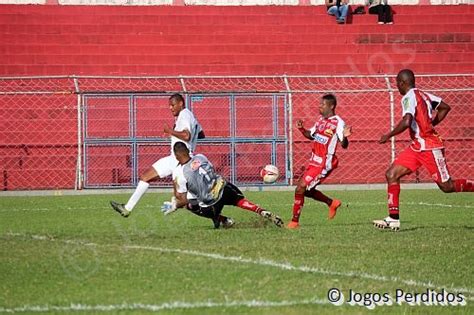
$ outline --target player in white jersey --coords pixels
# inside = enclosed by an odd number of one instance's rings
[[[123,216],[128,217],[140,199],[147,190],[149,186],[149,182],[157,178],[163,178],[172,175],[173,170],[177,167],[178,163],[173,152],[173,145],[179,141],[185,144],[191,154],[196,147],[197,139],[204,138],[204,133],[201,127],[191,111],[186,108],[184,99],[181,94],[175,93],[169,99],[169,104],[171,112],[175,119],[174,127],[172,128],[165,124],[163,130],[167,134],[171,136],[171,154],[158,160],[140,176],[140,180],[134,192],[126,204],[118,203],[114,201],[110,202],[112,208]]]
[[[216,228],[222,223],[226,227],[228,218],[221,215],[221,211],[225,205],[231,205],[254,212],[262,217],[271,221],[280,228],[284,225],[282,219],[269,211],[262,208],[246,199],[242,192],[234,185],[228,182],[220,175],[216,173],[212,164],[204,155],[200,154],[195,156],[191,156],[188,148],[182,142],[177,142],[174,146],[174,150],[176,157],[180,164],[173,172],[173,176],[175,188],[175,199],[170,203],[164,203],[169,206],[162,208],[163,212],[170,213],[179,208],[186,207],[194,213],[208,218],[212,219]]]

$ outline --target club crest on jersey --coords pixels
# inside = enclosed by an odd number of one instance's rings
[[[325,129],[324,134],[330,137],[332,137],[334,135],[334,131],[330,128],[326,129],[326,131]]]
[[[201,166],[201,162],[200,161],[196,159],[197,160],[194,160],[192,161],[190,166],[193,171],[196,171]]]
[[[329,138],[325,136],[320,134],[316,134],[314,137],[314,141],[315,141],[324,145],[328,142]]]
[[[410,104],[409,103],[409,99],[407,98],[406,97],[403,101],[403,107],[405,111],[408,110]]]

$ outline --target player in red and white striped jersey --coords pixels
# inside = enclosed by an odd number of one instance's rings
[[[311,129],[305,129],[302,120],[297,121],[297,127],[306,138],[313,141],[312,152],[311,158],[303,175],[299,181],[295,190],[292,221],[288,224],[287,228],[294,229],[299,227],[299,219],[304,202],[304,196],[326,203],[329,208],[328,218],[333,219],[336,214],[337,209],[341,204],[340,200],[330,198],[315,188],[337,167],[338,161],[336,154],[337,143],[340,142],[343,148],[347,148],[349,144],[348,139],[352,132],[351,127],[345,125],[344,121],[335,112],[337,101],[335,96],[331,94],[327,94],[322,97],[319,109],[321,115]]]
[[[388,186],[388,204],[389,216],[384,219],[373,221],[375,227],[383,229],[400,230],[399,211],[400,178],[415,171],[421,166],[424,166],[442,191],[447,193],[454,192],[474,192],[473,180],[463,179],[453,180],[450,176],[445,157],[443,141],[434,128],[438,124],[443,120],[451,109],[441,98],[415,88],[415,77],[413,72],[407,68],[399,72],[397,76],[397,88],[403,97],[401,101],[403,113],[403,118],[392,131],[382,136],[378,143],[385,143],[392,137],[399,134],[409,128],[412,144],[402,152],[394,161],[386,173],[386,178]]]

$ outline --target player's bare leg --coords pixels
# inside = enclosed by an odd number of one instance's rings
[[[383,219],[379,220],[374,220],[373,223],[374,227],[381,229],[389,229],[393,231],[397,231],[400,229],[399,210],[400,181],[402,177],[411,173],[411,170],[401,165],[392,164],[386,173],[387,186],[388,200],[388,207],[389,215]]]
[[[148,189],[150,181],[158,177],[156,170],[152,167],[147,170],[140,176],[140,180],[134,192],[128,201],[127,204],[123,204],[112,201],[110,203],[113,209],[119,213],[124,217],[128,217],[131,213],[131,212],[138,202]]]
[[[459,192],[474,192],[474,181],[466,179],[459,179],[455,180],[449,179],[449,180],[443,183],[437,183],[438,187],[444,192],[446,193]]]
[[[341,206],[341,201],[337,199],[333,199],[327,196],[323,193],[315,188],[312,189],[305,192],[305,196],[324,203],[329,207],[328,215],[328,219],[331,220],[335,217],[337,213],[337,209]]]

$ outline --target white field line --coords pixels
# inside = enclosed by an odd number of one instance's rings
[[[0,209],[0,212],[30,211],[59,211],[68,210],[72,211],[93,210],[102,210],[111,208],[107,205],[102,205],[99,207],[63,207],[55,209],[47,208],[24,208],[8,209],[4,208]],[[401,202],[400,205],[403,206],[414,206],[447,208],[457,208],[474,209],[474,205],[457,205],[437,203],[417,202]],[[381,206],[385,206],[388,204],[385,202],[376,202],[372,203],[364,202],[348,202],[343,200],[343,205],[353,205],[372,206],[376,207]],[[155,205],[146,205],[140,206],[140,208],[151,209],[159,209],[159,204]],[[290,203],[280,204],[278,205],[280,206],[290,207],[294,204]]]
[[[470,288],[462,288],[445,285],[435,284],[430,281],[421,281],[390,276],[389,277],[361,272],[351,271],[334,271],[306,266],[297,266],[287,262],[279,262],[262,258],[258,259],[244,258],[240,256],[226,256],[219,254],[202,252],[193,250],[165,248],[161,247],[137,245],[103,245],[94,243],[75,240],[62,240],[62,242],[86,246],[117,248],[135,250],[157,251],[165,253],[175,253],[208,258],[218,260],[229,261],[244,264],[249,264],[273,267],[284,270],[340,277],[358,278],[378,281],[381,282],[390,282],[412,286],[425,288],[444,289],[449,291],[474,294],[474,289]],[[12,236],[29,237],[38,240],[56,241],[50,237],[41,235],[33,235],[29,236],[24,234],[16,233],[8,233],[6,234]],[[470,300],[474,299],[471,297],[466,297]]]
[[[329,304],[329,302],[323,300],[315,299],[313,300],[289,301],[262,301],[258,300],[242,301],[233,301],[219,302],[219,303],[210,301],[204,302],[182,302],[178,301],[159,304],[126,303],[111,305],[97,305],[71,304],[67,306],[50,306],[46,305],[42,306],[37,306],[25,305],[20,307],[10,308],[4,308],[0,307],[0,313],[33,312],[60,312],[83,311],[99,312],[132,311],[140,310],[157,312],[164,310],[185,309],[208,308],[239,307],[247,307],[251,308],[258,307],[279,307],[284,306],[307,305],[315,304],[320,305],[325,304]]]

